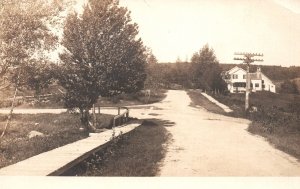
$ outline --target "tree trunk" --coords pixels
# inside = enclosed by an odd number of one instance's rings
[[[96,110],[95,105],[94,103],[92,108],[93,120],[93,128],[96,128]]]
[[[88,131],[89,130],[89,126],[88,128],[89,122],[88,118],[89,116],[88,111],[87,111],[83,109],[80,110],[81,118],[80,117],[81,124],[85,129],[86,130]]]
[[[17,82],[15,88],[13,100],[11,106],[11,107],[7,120],[4,130],[3,130],[1,135],[0,138],[2,138],[5,134],[9,128],[12,117],[13,111],[15,104],[16,97],[18,89],[20,75],[20,71],[19,71],[17,79]]]
[[[80,118],[82,126],[84,127],[86,131],[90,132],[94,132],[96,129],[91,123],[90,125],[89,116],[90,118],[89,113],[89,109],[82,109],[84,110],[80,110],[81,116],[81,118]]]

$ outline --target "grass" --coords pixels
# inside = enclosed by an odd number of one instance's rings
[[[11,123],[11,125],[6,135],[1,139],[0,148],[0,168],[6,166],[10,165],[36,155],[67,144],[87,137],[88,133],[80,131],[79,128],[81,127],[79,119],[79,115],[73,114],[64,113],[59,115],[53,114],[21,115],[15,114]],[[101,127],[106,127],[110,122],[112,115],[101,115],[101,119],[97,119],[102,123]],[[46,136],[42,137],[37,137],[29,138],[28,135],[33,130],[43,133]],[[0,130],[1,134],[6,120],[6,115],[0,115]]]
[[[249,103],[250,107],[253,106],[263,108],[272,109],[273,107],[277,107],[283,111],[286,112],[291,112],[290,108],[290,104],[294,101],[300,101],[300,95],[286,94],[280,94],[268,92],[257,92],[255,93],[251,93],[249,99]],[[219,94],[220,95],[209,94],[212,96],[220,102],[228,106],[235,111],[232,115],[233,116],[240,117],[244,117],[248,116],[244,113],[245,101],[245,94],[243,93],[231,93],[227,95],[223,95]]]
[[[150,104],[158,102],[162,100],[166,97],[166,90],[162,89],[157,89],[155,90],[151,90],[151,94],[149,100],[142,92],[138,92],[129,94],[123,94],[113,97],[103,97],[99,98],[97,104],[101,106],[101,107],[122,106],[139,105],[146,104]],[[46,100],[41,100],[39,103],[37,100],[29,99],[25,101],[21,100],[17,100],[15,105],[19,108],[64,108],[64,105],[63,98],[62,94],[56,94],[52,96],[47,98]],[[0,91],[0,104],[0,108],[6,108],[11,106],[11,100],[7,100],[7,98],[11,98],[13,96],[8,94],[8,91]],[[52,92],[56,90],[53,89]],[[50,89],[49,93],[51,92]]]
[[[189,90],[187,93],[191,99],[192,101],[191,107],[192,106],[194,107],[201,106],[208,111],[219,114],[225,114],[224,110],[218,106],[214,103],[210,101],[204,96],[199,92],[195,90]]]
[[[270,143],[278,149],[287,153],[295,157],[299,160],[300,160],[300,132],[298,131],[289,131],[285,130],[285,126],[275,128],[270,131],[269,132],[268,127],[267,127],[262,124],[258,122],[253,122],[249,125],[248,130],[249,132],[263,137],[267,139]]]
[[[230,107],[234,112],[230,115],[237,117],[249,118],[252,122],[248,128],[248,132],[265,137],[269,142],[277,148],[285,152],[290,154],[299,159],[300,159],[300,118],[299,114],[300,110],[300,95],[284,94],[278,94],[267,92],[258,92],[256,93],[251,93],[250,98],[250,106],[254,106],[257,107],[257,112],[248,113],[246,114],[244,110],[244,94],[230,94],[226,96],[220,95],[214,95],[214,98]]]
[[[0,168],[6,166],[13,164],[38,154],[87,137],[87,133],[79,131],[80,123],[79,116],[72,114],[62,114],[58,115],[48,114],[39,114],[37,115],[14,115],[14,117],[10,129],[3,139],[0,140]],[[156,90],[151,92],[151,98],[146,102],[145,96],[141,93],[129,94],[117,97],[117,101],[113,98],[104,98],[107,100],[100,103],[101,106],[124,106],[140,104],[146,104],[158,102],[165,98],[166,94],[165,95],[166,90]],[[59,96],[56,97],[49,100],[51,101],[42,102],[31,106],[29,103],[16,103],[18,107],[25,108],[63,108],[63,103],[59,100]],[[96,129],[109,128],[112,122],[112,116],[101,114],[102,115],[97,117],[97,122]],[[36,137],[29,139],[28,135],[33,129],[46,135],[43,137]],[[5,124],[6,115],[0,115],[0,134]],[[9,107],[11,103],[10,101],[0,101],[0,108],[5,107]],[[11,96],[8,91],[0,91],[0,97],[7,97]]]
[[[117,137],[112,141],[102,150],[96,153],[83,162],[74,167],[63,174],[65,176],[140,176],[156,176],[159,170],[159,165],[165,155],[166,151],[165,147],[170,137],[170,135],[164,127],[169,126],[173,126],[171,122],[159,120],[150,120],[142,122],[143,124],[131,132],[121,136]]]

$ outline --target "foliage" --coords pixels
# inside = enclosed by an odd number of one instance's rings
[[[162,64],[149,64],[147,68],[148,78],[145,86],[148,88],[169,88],[173,89],[192,88],[200,88],[206,90],[216,90],[221,92],[225,92],[227,86],[221,75],[222,70],[219,64],[213,49],[212,49],[206,44],[200,51],[195,53],[191,59],[191,63],[186,62],[182,62],[178,56],[176,63]]]
[[[52,15],[54,11],[51,7],[44,4],[42,0],[33,0],[23,1],[11,0],[9,1],[1,0],[0,21],[0,42],[0,76],[4,75],[13,68],[19,67],[19,72],[13,72],[14,76],[20,72],[21,74],[25,72],[23,68],[26,64],[32,60],[37,60],[42,55],[45,50],[49,50],[56,39],[50,32],[42,20]]]
[[[158,62],[156,56],[155,56],[150,48],[147,48],[146,51],[147,59],[147,63],[148,65],[157,64]]]
[[[281,93],[297,94],[299,94],[299,91],[298,91],[296,83],[294,81],[286,80],[281,84]]]
[[[49,50],[51,46],[55,43],[55,39],[46,26],[43,20],[52,14],[51,6],[44,6],[44,2],[40,0],[16,1],[18,0],[1,0],[0,19],[0,77],[5,76],[9,71],[15,85],[14,96],[12,102],[11,107],[5,127],[0,137],[1,139],[9,128],[15,103],[16,96],[20,85],[27,82],[24,78],[27,70],[25,69],[29,62],[37,60],[44,55],[44,51]]]
[[[191,71],[191,79],[193,83],[194,83],[196,88],[201,88],[207,90],[217,90],[224,91],[226,88],[226,84],[222,78],[221,77],[221,70],[220,66],[213,49],[209,48],[209,47],[210,46],[206,45],[197,53],[196,51],[191,59],[191,64],[192,62],[190,73]]]
[[[54,76],[53,70],[53,66],[51,63],[43,61],[38,62],[40,63],[32,62],[28,63],[24,68],[25,69],[24,78],[25,85],[27,88],[35,91],[35,97],[37,97],[41,94],[42,90],[46,88],[53,82]]]
[[[291,102],[289,104],[289,112],[292,112],[295,116],[296,114],[296,116],[299,120],[300,122],[300,100],[298,97],[297,99],[295,95],[292,101],[291,99]]]
[[[152,52],[152,50],[148,48],[146,52],[147,54],[147,62],[146,71],[147,77],[145,81],[144,87],[148,89],[155,89],[159,88],[160,83],[159,82],[160,75],[160,71],[156,69],[158,67],[156,66],[158,62],[155,56]]]
[[[120,7],[118,1],[114,0],[108,0],[102,1],[90,0],[88,5],[84,7],[83,15],[71,14],[67,18],[64,30],[64,36],[62,44],[65,48],[65,52],[61,56],[62,61],[61,72],[59,78],[61,84],[67,90],[65,102],[67,108],[79,108],[82,115],[81,123],[88,127],[88,111],[97,100],[99,95],[104,96],[110,96],[126,92],[134,92],[139,90],[143,87],[146,76],[145,72],[146,58],[145,49],[143,46],[141,39],[137,39],[138,29],[137,24],[131,23],[130,14],[126,8]]]
[[[41,0],[35,0],[21,1],[12,0],[8,1],[0,1],[3,6],[1,10],[0,27],[1,27],[0,34],[1,45],[0,62],[0,76],[9,75],[13,83],[17,83],[22,86],[35,90],[37,95],[40,94],[41,90],[49,85],[51,78],[51,74],[49,69],[49,63],[46,63],[44,53],[52,48],[57,39],[51,33],[43,20],[50,18],[55,13],[55,9]]]
[[[272,66],[266,65],[259,65],[257,66],[261,67],[262,72],[273,81],[280,81],[293,79],[298,78],[300,78],[300,67],[298,66],[294,66],[286,67],[271,65]],[[221,68],[225,71],[229,70],[234,67],[237,66],[241,67],[246,70],[246,66],[241,64],[220,64]],[[251,66],[250,68],[250,72],[254,72],[256,71],[256,67],[255,66]]]

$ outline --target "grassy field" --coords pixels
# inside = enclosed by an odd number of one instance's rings
[[[73,114],[64,113],[59,115],[51,114],[23,115],[14,115],[11,125],[6,135],[1,139],[0,144],[0,168],[17,162],[28,158],[41,153],[73,142],[87,137],[88,133],[79,130],[80,126],[79,115]],[[97,119],[102,122],[101,126],[104,127],[108,126],[110,124],[112,116],[110,115],[102,115]],[[43,133],[45,137],[37,137],[29,138],[28,136],[31,131],[37,131]],[[5,124],[6,115],[0,115],[0,132],[2,133],[3,128]]]
[[[213,95],[217,100],[233,109],[235,111],[230,115],[237,117],[243,117],[253,120],[248,129],[249,132],[265,137],[269,142],[277,148],[294,156],[300,159],[300,95],[284,94],[277,94],[266,92],[259,92],[250,94],[250,106],[254,106],[257,107],[257,111],[250,113],[245,114],[244,109],[244,94],[230,94],[226,96],[222,95]]]
[[[120,137],[116,137],[111,143],[102,150],[88,158],[88,159],[69,170],[62,175],[67,176],[140,176],[155,176],[159,170],[159,164],[164,157],[166,151],[165,146],[170,138],[170,136],[164,127],[171,125],[167,121],[157,120],[147,120],[149,121],[144,121],[142,125],[131,132]]]

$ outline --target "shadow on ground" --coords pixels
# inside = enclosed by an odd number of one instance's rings
[[[145,119],[144,121],[143,119],[142,126],[160,126],[167,127],[171,127],[175,125],[175,122],[169,121],[170,120],[154,119]]]
[[[141,125],[132,131],[121,136],[117,136],[102,149],[96,153],[64,173],[60,176],[156,176],[159,170],[159,164],[163,159],[165,157],[167,145],[172,136],[165,128],[175,125],[175,123],[167,120],[153,119],[148,119],[140,120],[136,119],[135,121],[141,123]]]

